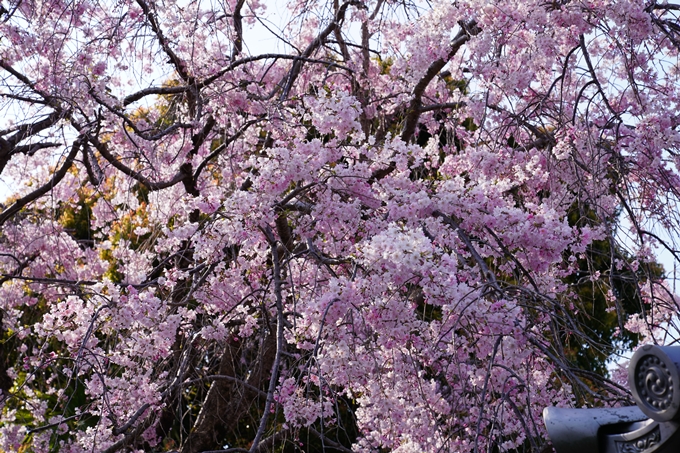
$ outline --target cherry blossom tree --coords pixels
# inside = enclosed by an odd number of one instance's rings
[[[577,366],[573,348],[610,354],[618,339],[600,338],[605,316],[620,337],[670,342],[678,302],[653,257],[662,248],[679,260],[680,68],[680,4],[650,0],[543,0],[489,1],[299,0],[288,3],[288,22],[270,21],[266,5],[253,0],[158,2],[150,0],[3,0],[0,7],[0,178],[12,188],[0,211],[0,452],[153,452],[377,451],[420,452],[539,451],[547,445],[540,415],[546,405],[620,404],[627,399],[625,381]],[[600,305],[589,303],[584,288],[597,295]]]

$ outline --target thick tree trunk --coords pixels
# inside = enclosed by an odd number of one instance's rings
[[[256,359],[248,368],[250,372],[247,378],[239,375],[240,363],[244,346],[242,342],[230,340],[221,359],[219,367],[219,375],[237,378],[243,378],[248,387],[231,380],[215,380],[207,394],[197,419],[182,449],[182,453],[198,453],[202,451],[220,449],[223,440],[230,430],[237,426],[241,418],[247,415],[250,407],[260,394],[248,386],[265,389],[268,382],[268,377],[274,361],[276,350],[276,340],[275,335],[267,334],[260,344]]]

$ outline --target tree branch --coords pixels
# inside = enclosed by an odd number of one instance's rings
[[[80,137],[72,144],[70,152],[62,165],[53,175],[49,182],[45,184],[36,190],[21,198],[16,201],[9,207],[0,213],[0,226],[8,220],[22,209],[24,206],[46,194],[56,186],[65,176],[68,171],[71,167],[80,149],[84,137]]]
[[[297,59],[296,57],[291,69],[288,74],[284,79],[286,81],[283,90],[279,99],[282,101],[287,97],[294,83],[301,71],[304,60],[310,57],[314,52],[318,48],[324,43],[326,39],[344,19],[348,6],[353,5],[364,5],[360,2],[355,0],[351,0],[342,4],[337,11],[333,20],[308,46],[302,54]]]
[[[187,176],[185,172],[180,171],[168,181],[156,182],[150,180],[138,172],[133,170],[122,163],[108,151],[107,145],[102,143],[95,137],[89,137],[90,142],[108,162],[123,173],[134,179],[151,191],[161,190],[172,186],[184,180]]]
[[[270,414],[278,379],[281,357],[285,341],[284,334],[284,326],[285,322],[283,306],[281,274],[279,257],[278,252],[278,244],[270,228],[268,226],[263,230],[270,245],[272,257],[273,267],[274,290],[276,299],[277,319],[276,346],[276,352],[270,378],[264,410],[250,453],[256,453],[258,446],[266,428],[268,418]]]
[[[404,127],[401,136],[402,141],[409,142],[415,133],[420,116],[422,103],[422,97],[426,88],[434,78],[467,41],[473,36],[481,32],[481,29],[476,25],[476,21],[473,20],[467,23],[459,22],[461,29],[450,44],[450,50],[446,58],[441,58],[432,63],[428,68],[423,76],[414,87],[412,93],[412,99],[409,104]]]
[[[192,78],[187,69],[184,63],[174,52],[171,48],[169,42],[160,28],[154,14],[151,11],[145,0],[137,0],[138,4],[143,11],[163,50],[169,58],[175,69],[180,76],[185,82],[190,83],[192,82]]]

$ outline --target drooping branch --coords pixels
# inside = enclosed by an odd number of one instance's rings
[[[489,381],[491,377],[493,367],[496,355],[503,339],[503,335],[498,335],[493,348],[487,368],[487,371],[485,375],[484,382],[480,396],[480,401],[478,414],[477,427],[473,452],[478,453],[479,451],[479,441],[483,424],[482,423],[482,418],[486,412],[484,411],[486,400],[486,396],[488,389]]]
[[[151,405],[148,403],[143,404],[130,418],[125,424],[112,430],[113,435],[117,436],[125,433],[129,430]]]
[[[267,396],[264,407],[264,412],[261,418],[257,432],[254,439],[250,453],[255,453],[264,434],[267,424],[273,402],[280,369],[282,352],[285,345],[284,330],[285,319],[284,314],[280,261],[278,253],[278,244],[270,228],[266,227],[263,231],[265,234],[270,245],[272,257],[273,267],[274,290],[276,302],[277,319],[276,332],[276,351],[274,360],[271,371],[271,375],[267,392]]]
[[[594,67],[591,60],[589,52],[585,42],[585,37],[582,33],[579,38],[580,40],[580,44],[584,58],[586,62],[588,69],[593,81],[597,87],[600,94],[606,107],[614,116],[620,120],[620,113],[615,110],[611,105],[607,96],[601,84],[597,75]]]
[[[335,450],[340,451],[344,453],[351,453],[352,451],[351,449],[347,448],[340,444],[328,438],[328,437],[314,429],[313,427],[309,427],[308,431],[319,439],[325,447],[324,450]]]
[[[86,142],[83,147],[82,153],[83,159],[83,163],[85,167],[88,178],[93,187],[99,186],[104,179],[104,175],[97,161],[97,159],[88,143]]]
[[[17,128],[16,132],[6,139],[7,144],[13,147],[23,140],[51,127],[67,115],[61,111],[54,111],[43,119],[34,123],[23,124]]]

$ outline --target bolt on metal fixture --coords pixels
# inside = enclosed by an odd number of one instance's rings
[[[633,356],[628,369],[629,383],[636,406],[616,408],[576,409],[549,407],[544,410],[543,416],[549,437],[557,453],[680,453],[680,368],[680,346],[667,346],[645,345],[638,349]]]

